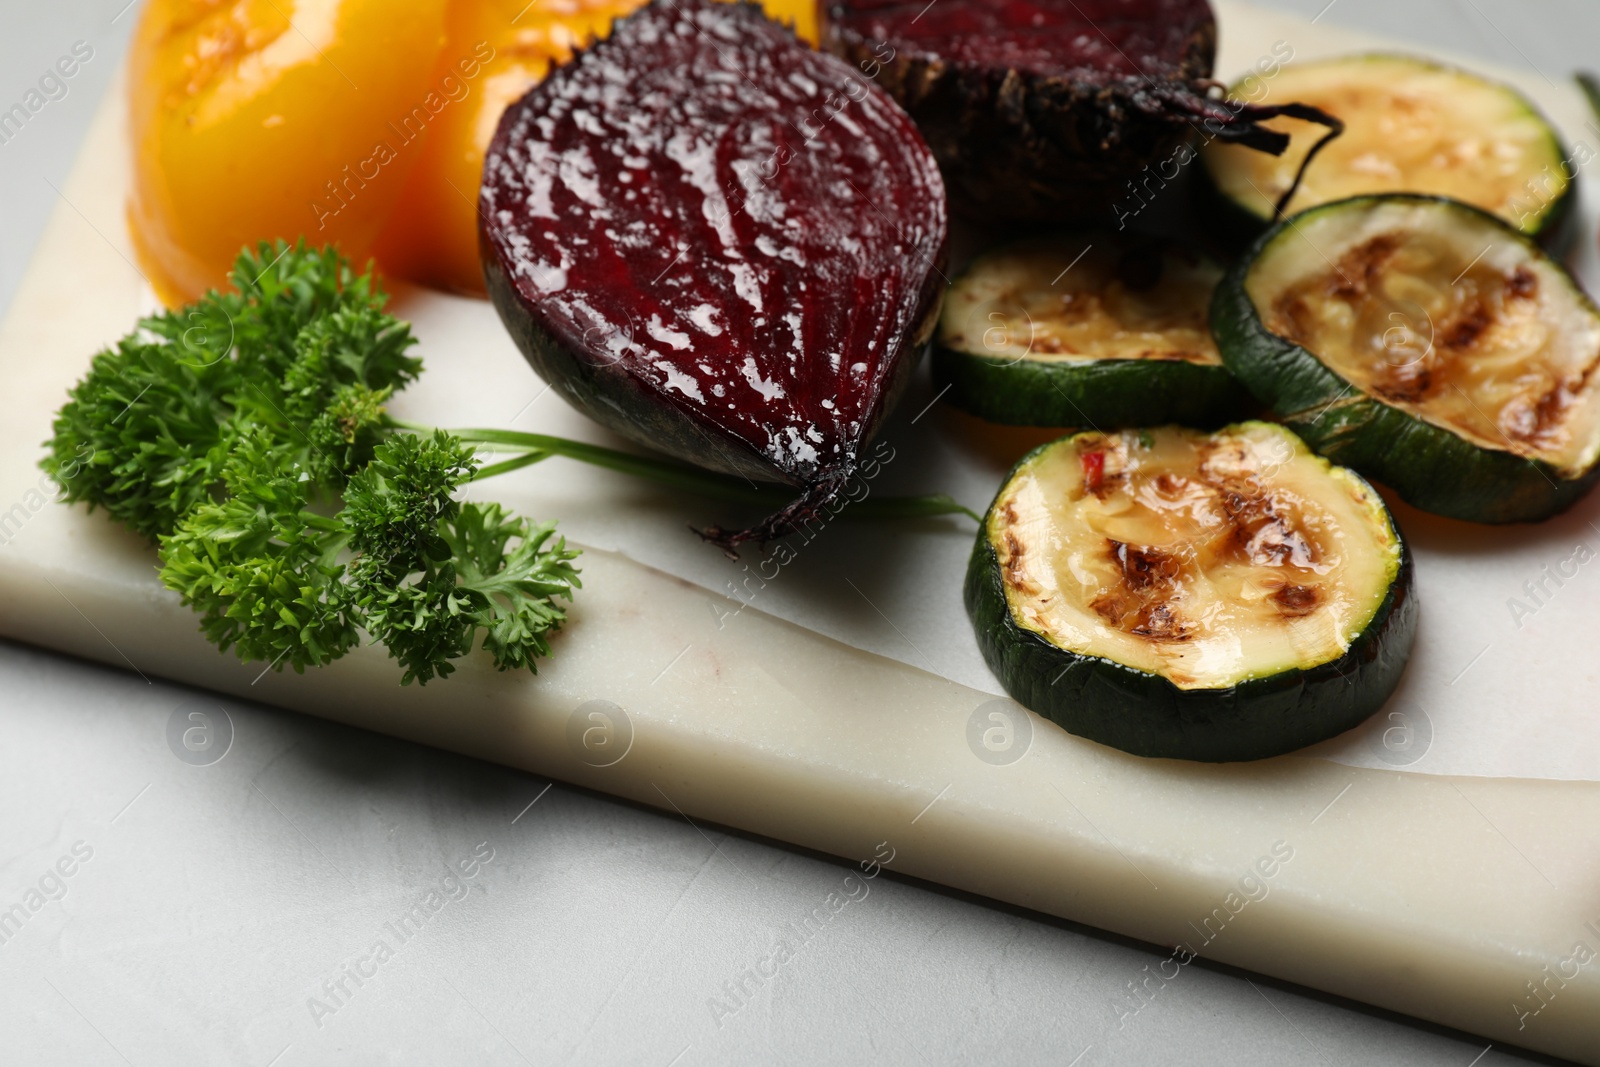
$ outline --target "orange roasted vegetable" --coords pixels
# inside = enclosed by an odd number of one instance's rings
[[[485,151],[503,111],[544,76],[552,62],[562,63],[592,39],[608,34],[612,21],[643,5],[641,0],[453,0],[448,18],[448,40],[439,60],[442,69],[448,66],[453,56],[487,44],[493,52],[469,97],[440,120],[409,179],[400,207],[378,244],[378,257],[388,271],[434,287],[481,295],[483,284],[478,255],[476,205]],[[816,0],[768,0],[762,5],[771,17],[794,25],[799,36],[816,43]]]
[[[763,0],[762,7],[769,17],[793,27],[797,36],[814,47],[819,43],[818,14],[818,0]]]
[[[129,63],[133,172],[128,218],[140,264],[163,300],[175,306],[223,284],[239,248],[261,240],[306,238],[312,244],[336,243],[356,263],[375,253],[387,271],[428,285],[481,294],[475,211],[484,153],[502,111],[544,75],[645,0],[407,0],[402,6],[381,0],[148,0],[137,29]],[[816,0],[766,0],[765,10],[816,43]]]
[[[181,303],[222,284],[241,247],[265,239],[306,237],[311,243],[337,242],[344,254],[360,262],[392,211],[422,144],[402,140],[407,122],[435,93],[435,63],[443,43],[446,0],[407,0],[402,18],[389,0],[149,0],[137,28],[129,63],[133,172],[129,217],[138,257],[157,292],[169,304]]]
[[[552,62],[563,62],[592,39],[608,33],[613,20],[641,6],[644,0],[465,0],[453,0],[447,18],[447,40],[438,61],[440,71],[447,70],[459,55],[483,51],[487,56],[482,72],[470,83],[468,95],[440,119],[408,180],[399,208],[378,243],[378,255],[384,270],[433,287],[476,294],[483,292],[477,240],[476,210],[484,153],[503,111],[542,78]]]

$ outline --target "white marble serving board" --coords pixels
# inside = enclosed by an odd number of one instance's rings
[[[723,560],[685,527],[732,518],[726,508],[557,460],[473,489],[532,515],[555,518],[584,547],[584,592],[540,676],[498,675],[473,661],[448,683],[400,689],[393,664],[373,649],[307,676],[272,674],[215,653],[196,633],[194,619],[155,580],[150,550],[102,518],[52,503],[35,467],[52,413],[95,349],[122,334],[151,298],[132,262],[121,208],[126,179],[121,96],[114,92],[98,117],[0,336],[0,634],[498,761],[857,860],[893,852],[892,868],[1532,1048],[1600,1064],[1600,957],[1600,885],[1600,734],[1590,722],[1600,625],[1588,563],[1517,620],[1506,603],[1585,544],[1600,550],[1600,498],[1542,527],[1475,528],[1399,510],[1417,551],[1423,623],[1415,659],[1388,715],[1309,754],[1222,768],[1133,758],[1072,737],[1034,717],[1016,717],[1011,762],[980,759],[972,724],[987,725],[997,687],[979,659],[958,601],[973,525],[954,519],[899,525],[834,524],[777,570]],[[403,290],[395,309],[414,322],[429,369],[397,411],[438,425],[512,426],[607,441],[529,372],[486,303]],[[926,389],[908,398],[885,438],[896,452],[874,492],[944,490],[981,507],[1019,445],[933,405]],[[1223,75],[1241,71],[1282,40],[1302,59],[1375,42],[1288,18],[1222,5]],[[1569,88],[1507,75],[1540,101],[1573,141],[1600,142]],[[610,757],[583,744],[596,709],[611,716]],[[1598,278],[1588,215],[1579,270]]]

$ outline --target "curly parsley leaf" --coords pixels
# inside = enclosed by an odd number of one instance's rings
[[[399,435],[377,447],[373,461],[350,479],[345,491],[345,520],[351,535],[351,546],[358,554],[356,569],[361,575],[380,580],[400,577],[425,567],[428,563],[449,559],[450,548],[440,533],[440,523],[459,511],[453,495],[477,466],[472,449],[440,430],[430,437]]]
[[[343,582],[344,565],[335,560],[348,536],[340,522],[311,511],[307,497],[310,480],[285,447],[262,432],[245,433],[223,473],[226,491],[221,500],[191,508],[175,531],[160,540],[161,579],[201,615],[203,632],[221,650],[235,649],[240,658],[303,670],[339,658],[357,643],[360,617]]]
[[[285,375],[311,341],[300,336],[308,326],[326,319],[380,315],[384,297],[369,274],[356,277],[332,250],[314,251],[280,242],[240,254],[233,276],[235,292],[213,291],[189,307],[145,317],[122,341],[95,356],[88,374],[70,390],[69,401],[57,414],[43,467],[61,484],[66,500],[101,508],[151,541],[174,530],[182,516],[215,495],[227,460],[245,430],[258,423],[305,441],[310,411],[302,411],[303,427],[286,414]],[[401,325],[374,356],[370,388],[397,388],[415,376],[418,367],[402,353],[410,334]]]
[[[572,600],[572,589],[582,587],[576,569],[570,564],[580,553],[555,534],[555,523],[530,524],[527,519],[507,514],[498,504],[467,504],[443,529],[459,574],[463,599],[469,606],[474,621],[484,632],[484,644],[500,670],[533,668],[534,660],[551,654],[546,635],[565,621],[565,613],[555,598]]]
[[[551,653],[545,636],[567,617],[555,598],[569,600],[580,582],[570,562],[578,553],[553,536],[554,524],[533,525],[493,504],[457,504],[452,494],[478,468],[471,449],[438,430],[432,437],[398,436],[378,447],[372,463],[352,478],[346,490],[346,508],[341,515],[356,555],[350,571],[367,630],[385,645],[406,670],[401,684],[449,676],[453,661],[473,649],[480,634],[498,669],[535,668],[535,659]]]
[[[383,406],[422,371],[409,326],[384,312],[385,296],[370,271],[357,276],[334,250],[276,243],[240,255],[229,292],[214,291],[184,309],[147,316],[117,345],[98,354],[59,412],[42,466],[62,485],[65,499],[101,509],[158,545],[162,580],[199,614],[207,639],[244,659],[299,671],[336,660],[358,644],[363,633],[386,646],[404,668],[403,683],[448,676],[480,638],[499,669],[528,668],[550,652],[547,635],[566,619],[563,606],[580,583],[570,562],[576,555],[544,525],[509,516],[498,505],[458,504],[454,494],[479,470],[473,448],[445,432],[400,433]]]

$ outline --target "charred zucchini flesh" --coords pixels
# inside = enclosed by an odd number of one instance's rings
[[[1344,120],[1346,130],[1307,167],[1299,188],[1285,207],[1291,213],[1358,195],[1406,191],[1451,197],[1498,215],[1548,246],[1570,237],[1576,189],[1562,144],[1551,124],[1516,90],[1457,69],[1409,57],[1379,53],[1285,66],[1270,81],[1251,76],[1230,88],[1231,95],[1258,103],[1291,99],[1316,106]],[[1217,141],[1202,151],[1203,164],[1235,227],[1258,233],[1272,221],[1274,205],[1296,178],[1300,162],[1323,134],[1321,127],[1292,118],[1276,118],[1266,125],[1291,135],[1290,148],[1280,156],[1266,156]]]
[[[1354,472],[1327,463],[1281,426],[1247,421],[1209,435],[1177,428],[1073,435],[1034,450],[1013,469],[986,516],[969,569],[964,596],[988,665],[1015,699],[1074,733],[1139,755],[1217,761],[1256,759],[1286,752],[1348,730],[1377,710],[1397,685],[1414,640],[1416,613],[1409,554],[1379,495]]]
[[[981,256],[956,280],[946,297],[932,366],[937,390],[955,407],[1001,424],[1108,429],[1170,422],[1214,428],[1240,416],[1251,401],[1248,393],[1223,366],[1208,325],[1209,304],[1222,271],[1212,263],[1182,249],[1150,243],[1134,244],[1104,235],[1060,236],[1013,244]]]
[[[1212,319],[1223,360],[1234,374],[1320,453],[1388,485],[1413,506],[1451,517],[1480,522],[1537,521],[1568,507],[1591,487],[1600,468],[1600,313],[1567,272],[1527,237],[1494,216],[1450,200],[1404,195],[1357,198],[1313,209],[1270,230],[1218,288]]]

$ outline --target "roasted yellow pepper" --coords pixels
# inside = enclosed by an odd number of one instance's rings
[[[384,270],[433,287],[478,294],[484,290],[478,256],[476,209],[484,155],[502,112],[544,76],[552,63],[566,62],[575,50],[609,31],[612,20],[641,6],[642,0],[458,0],[449,11],[447,42],[438,61],[441,77],[459,53],[487,54],[480,76],[463,84],[464,99],[441,117],[409,178],[401,204],[379,242],[378,255]]]
[[[387,272],[435,287],[481,294],[475,205],[484,154],[503,109],[546,74],[645,0],[408,0],[402,9],[381,0],[150,0],[141,18],[129,63],[134,182],[128,212],[138,256],[154,288],[169,305],[185,302],[222,283],[241,246],[273,237],[336,244],[357,262],[375,253]],[[816,42],[815,0],[764,0],[769,15],[792,24],[807,41]]]
[[[486,150],[503,110],[544,77],[552,63],[563,63],[592,39],[608,34],[612,21],[643,5],[641,0],[455,0],[449,15],[449,39],[440,57],[441,70],[448,70],[452,55],[486,47],[492,55],[470,96],[441,119],[410,178],[400,207],[378,244],[378,257],[387,271],[434,287],[472,294],[483,294],[476,221],[477,192]],[[817,38],[816,0],[765,0],[763,6],[771,17],[794,25],[798,34],[814,44]]]
[[[143,12],[129,58],[133,183],[129,204],[130,228],[147,276],[163,300],[175,305],[221,285],[241,246],[264,239],[300,237],[316,243],[336,242],[352,259],[363,260],[394,207],[421,146],[402,143],[400,128],[430,97],[435,62],[443,44],[447,0],[407,0],[402,18],[387,0],[151,0]]]

